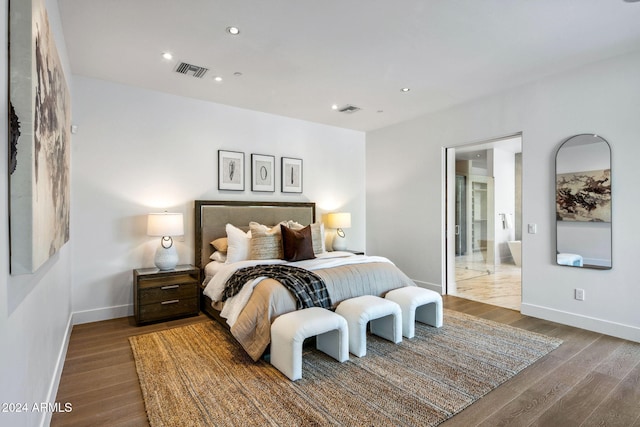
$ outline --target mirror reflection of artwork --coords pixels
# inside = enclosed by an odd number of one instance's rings
[[[611,222],[611,188],[610,169],[603,170],[576,172],[557,175],[556,201],[557,205],[557,219],[564,221]]]
[[[300,159],[282,157],[282,192],[302,193],[302,160]]]
[[[218,187],[221,190],[235,190],[240,191],[244,190],[244,153],[238,152],[219,150],[218,153],[219,166]]]
[[[556,190],[555,194],[556,210],[556,264],[565,266],[598,269],[612,269],[612,183],[611,150],[607,141],[596,134],[581,134],[570,137],[561,144],[556,153]]]

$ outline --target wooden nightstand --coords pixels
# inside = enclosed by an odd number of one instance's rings
[[[136,323],[139,324],[199,314],[200,274],[200,270],[191,265],[178,265],[174,270],[162,271],[156,268],[142,268],[133,270],[134,300],[134,310]]]
[[[363,251],[351,250],[347,249],[343,251],[352,253],[356,255],[365,255],[365,252]]]

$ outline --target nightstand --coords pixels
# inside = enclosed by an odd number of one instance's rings
[[[365,255],[365,252],[363,251],[352,250],[346,249],[342,251],[345,252],[349,252],[355,255]]]
[[[133,274],[134,296],[134,310],[136,323],[140,324],[163,320],[167,320],[185,316],[195,315],[199,314],[200,274],[199,269],[191,265],[178,265],[173,270],[163,271],[156,268],[148,268],[134,269]]]

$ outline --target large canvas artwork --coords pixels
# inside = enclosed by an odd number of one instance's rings
[[[10,65],[9,158],[11,274],[33,273],[69,240],[69,228],[70,192],[69,185],[70,163],[70,97],[62,67],[50,28],[43,0],[10,0],[9,13]]]
[[[611,188],[610,169],[567,173],[557,175],[556,189],[557,219],[564,221],[591,222],[611,222]]]

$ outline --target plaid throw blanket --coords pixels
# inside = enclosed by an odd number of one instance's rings
[[[325,283],[319,276],[312,272],[298,267],[283,265],[259,265],[248,267],[237,270],[228,280],[223,294],[222,301],[235,296],[247,282],[262,277],[272,278],[278,281],[293,294],[297,302],[297,309],[313,307],[331,308],[331,301]]]

